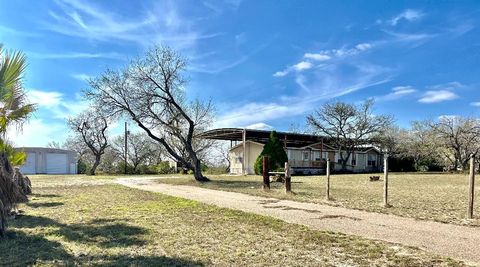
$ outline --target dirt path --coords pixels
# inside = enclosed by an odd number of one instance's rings
[[[305,225],[313,229],[331,231],[354,235],[417,247],[443,255],[463,260],[469,263],[480,265],[480,229],[476,228],[418,220],[389,215],[348,209],[319,204],[299,202],[254,196],[238,193],[214,190],[190,186],[170,185],[157,183],[152,179],[130,179],[125,178],[116,180],[119,184],[143,190],[151,191],[198,201],[209,204],[273,217],[292,223]]]

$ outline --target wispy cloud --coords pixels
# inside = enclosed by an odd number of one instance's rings
[[[334,60],[340,60],[349,57],[357,55],[372,48],[375,45],[368,43],[360,43],[351,48],[344,47],[337,49],[326,50],[322,50],[316,53],[309,52],[304,54],[302,61],[299,62],[280,71],[275,72],[273,75],[275,77],[283,77],[293,72],[299,73],[305,70],[310,69],[314,67],[316,62],[326,62]],[[303,78],[299,79],[303,81]]]
[[[3,35],[7,35],[5,34],[11,35],[27,37],[38,37],[42,34],[25,31],[14,29],[6,26],[0,25],[0,33]]]
[[[480,101],[478,102],[471,102],[470,104],[471,106],[480,107]]]
[[[30,102],[37,105],[41,107],[45,107],[50,108],[58,105],[61,103],[63,94],[59,92],[51,91],[53,92],[48,92],[37,90],[29,90],[27,93]]]
[[[408,9],[404,11],[391,19],[389,22],[392,26],[396,26],[399,22],[403,21],[412,22],[420,19],[425,15],[423,12],[416,10],[410,9]]]
[[[262,130],[273,130],[274,128],[270,125],[267,124],[263,122],[259,122],[259,123],[252,124],[245,127],[245,128],[249,129]]]
[[[88,107],[88,103],[84,100],[78,95],[75,95],[74,99],[68,98],[63,93],[56,91],[45,91],[33,89],[27,90],[27,96],[30,103],[36,104],[39,106],[40,112],[44,112],[49,113],[49,116],[53,119],[65,119],[73,115],[77,114]]]
[[[356,84],[351,84],[347,87],[337,88],[329,88],[324,91],[311,92],[306,98],[304,94],[299,94],[281,97],[275,102],[253,102],[235,107],[230,107],[229,111],[219,116],[215,123],[214,127],[245,127],[245,125],[254,125],[258,123],[279,119],[284,119],[307,113],[316,108],[319,101],[335,98],[360,90],[385,83],[391,81],[387,79],[370,82],[368,78],[358,80]]]
[[[108,9],[99,7],[102,2],[89,3],[85,1],[80,1],[74,0],[70,1],[56,0],[57,8],[49,11],[50,21],[43,22],[43,27],[48,30],[64,35],[81,38],[85,38],[96,41],[112,42],[123,41],[138,43],[145,46],[149,46],[155,43],[163,42],[171,45],[177,49],[192,48],[198,40],[218,36],[218,34],[214,33],[206,34],[196,29],[194,20],[189,17],[181,16],[173,2],[155,2],[154,6],[150,6],[138,17],[124,16],[112,12]]]
[[[82,81],[87,81],[93,78],[93,76],[82,73],[77,73],[79,74],[72,74],[71,76],[76,79]]]
[[[389,101],[398,99],[414,93],[418,91],[413,87],[411,86],[397,86],[393,88],[389,94],[383,96],[375,97],[375,100],[378,101]]]
[[[98,59],[100,58],[105,59],[126,60],[128,59],[126,55],[124,55],[117,53],[113,52],[105,53],[89,53],[77,52],[55,53],[45,53],[31,52],[27,52],[27,55],[34,58],[45,59]]]

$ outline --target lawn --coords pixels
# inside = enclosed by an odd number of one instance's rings
[[[406,217],[411,217],[419,219],[473,226],[480,226],[480,187],[477,181],[476,192],[477,198],[475,212],[477,219],[471,220],[466,220],[468,183],[468,176],[463,174],[421,173],[390,173],[389,178],[389,201],[392,207],[388,208],[383,208],[383,181],[369,182],[369,174],[331,175],[331,195],[334,201],[325,201],[325,176],[292,176],[292,190],[295,194],[284,194],[283,183],[271,183],[271,191],[267,192],[261,191],[262,177],[258,176],[209,176],[213,181],[206,183],[198,183],[189,177],[181,177],[173,179],[158,179],[162,183],[191,185],[220,190],[239,192],[254,195],[318,203],[383,213],[393,214]]]
[[[463,263],[412,248],[335,233],[310,230],[303,226],[290,224],[272,218],[221,208],[192,201],[124,187],[110,183],[111,179],[61,176],[32,176],[34,192],[29,203],[20,206],[22,215],[11,221],[8,237],[0,241],[0,263],[7,266],[48,265],[171,266],[202,266],[209,265],[232,266],[270,266],[274,265],[295,266],[423,266],[442,265],[461,266]]]

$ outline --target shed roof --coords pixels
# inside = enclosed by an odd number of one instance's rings
[[[246,129],[238,128],[221,128],[217,129],[213,129],[202,133],[198,136],[206,139],[222,140],[239,141],[243,141],[243,134],[245,130],[246,136],[246,140],[252,141],[264,144],[268,141],[271,131],[265,130]],[[277,131],[277,135],[281,142],[285,143],[287,147],[301,147],[321,142],[328,139],[328,138],[316,135],[302,134],[297,133],[281,132]]]

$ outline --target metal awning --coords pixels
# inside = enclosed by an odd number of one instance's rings
[[[264,144],[268,141],[271,131],[263,130],[246,129],[238,128],[220,128],[218,129],[213,129],[202,133],[198,136],[201,138],[217,140],[238,141],[242,141],[244,130],[246,140],[260,143]],[[278,137],[280,141],[284,143],[288,147],[301,147],[313,144],[322,142],[322,140],[326,140],[327,138],[320,136],[314,135],[293,133],[283,132],[277,132]]]

